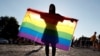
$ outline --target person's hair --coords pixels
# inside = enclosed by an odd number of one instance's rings
[[[94,32],[94,34],[97,34],[97,32]]]
[[[49,9],[49,13],[55,14],[56,9],[54,4],[50,4]]]

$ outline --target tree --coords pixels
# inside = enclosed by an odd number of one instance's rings
[[[2,15],[0,18],[0,37],[4,37],[3,34],[4,29],[9,19],[8,16],[3,17]]]
[[[15,17],[10,17],[6,16],[4,17],[0,17],[1,18],[2,26],[1,25],[2,29],[2,34],[1,32],[2,36],[3,37],[7,39],[11,39],[16,40],[18,32],[18,30],[19,26],[17,21]]]

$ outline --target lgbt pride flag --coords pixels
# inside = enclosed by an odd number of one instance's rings
[[[53,15],[47,14],[49,13],[39,11],[32,9],[28,8],[26,13],[21,26],[20,25],[20,30],[18,35],[21,37],[23,37],[37,42],[42,44],[46,44],[50,43],[50,45],[56,46],[58,48],[64,50],[69,50],[70,48],[71,42],[75,29],[77,22],[77,21],[70,22],[72,21],[68,20],[65,19],[73,19],[71,18],[66,17],[62,16],[58,15],[60,14]]]

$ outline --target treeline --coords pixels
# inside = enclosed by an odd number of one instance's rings
[[[17,18],[10,16],[12,17],[6,16],[1,16],[0,19],[0,38],[4,38],[4,39],[8,40],[9,43],[19,43],[24,42],[22,43],[26,42],[30,42],[28,41],[30,40],[26,41],[26,39],[19,38],[18,35],[19,29],[19,25],[16,19]]]
[[[4,38],[10,41],[9,42],[11,41],[9,40],[13,40],[13,41],[17,39],[17,35],[19,30],[18,31],[19,26],[17,21],[15,17],[3,16],[1,16],[0,19],[0,38]]]

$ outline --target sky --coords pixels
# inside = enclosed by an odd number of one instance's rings
[[[0,0],[0,16],[14,16],[17,20],[20,26],[21,24],[23,19],[26,12],[27,8],[31,8],[46,12],[48,12],[49,6],[51,3],[55,4],[56,8],[56,13],[58,13],[64,16],[66,16],[78,19],[79,20],[77,24],[77,26],[74,33],[74,36],[77,38],[81,37],[82,35],[88,37],[90,37],[96,30],[97,34],[97,37],[100,33],[100,24],[99,26],[100,22],[99,23],[100,19],[100,0]]]

